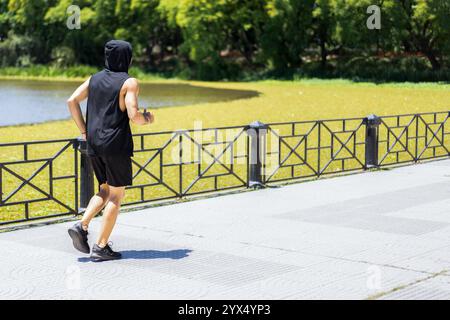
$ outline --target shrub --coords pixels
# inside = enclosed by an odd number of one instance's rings
[[[75,64],[76,60],[75,54],[72,48],[70,48],[66,46],[61,46],[54,48],[52,51],[51,56],[53,63],[56,67],[65,67],[70,66]]]
[[[31,65],[33,62],[33,52],[37,45],[36,41],[29,36],[17,35],[10,32],[7,39],[0,43],[0,66],[16,66]]]

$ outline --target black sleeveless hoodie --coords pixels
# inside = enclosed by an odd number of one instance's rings
[[[132,56],[132,50],[131,46],[128,42],[117,40],[112,40],[105,44],[105,69],[92,76],[89,83],[89,92],[88,96],[86,117],[87,127],[87,151],[89,156],[113,156],[122,155],[133,156],[133,141],[127,113],[122,111],[119,106],[119,99],[120,91],[125,81],[129,78],[128,71]]]

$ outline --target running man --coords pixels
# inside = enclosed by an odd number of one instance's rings
[[[105,44],[105,69],[93,75],[77,89],[67,101],[71,115],[81,133],[83,139],[87,140],[87,152],[99,184],[99,192],[91,198],[81,221],[77,223],[68,230],[70,236],[76,249],[87,254],[91,253],[88,241],[88,227],[91,220],[104,208],[103,221],[98,241],[92,248],[91,258],[95,261],[121,259],[121,254],[112,250],[109,239],[115,224],[125,192],[125,187],[132,184],[132,171],[131,158],[133,154],[133,141],[129,121],[139,125],[151,124],[154,120],[154,114],[145,112],[139,112],[138,103],[139,86],[137,80],[128,76],[128,69],[132,60],[132,46],[126,41],[112,40]],[[80,107],[80,103],[87,98],[86,123],[83,117]]]

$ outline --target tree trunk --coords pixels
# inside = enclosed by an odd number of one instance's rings
[[[432,50],[427,50],[427,51],[423,53],[426,55],[431,64],[434,71],[440,70],[441,68],[441,64]]]
[[[327,50],[325,44],[325,42],[323,38],[321,38],[320,41],[321,59],[321,66],[322,70],[325,70],[327,62],[327,54],[328,56]]]

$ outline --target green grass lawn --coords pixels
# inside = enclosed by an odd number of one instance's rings
[[[209,87],[258,91],[260,96],[252,98],[227,102],[209,103],[180,107],[165,108],[155,110],[156,120],[155,125],[142,127],[133,126],[133,133],[154,132],[193,128],[195,123],[201,123],[203,128],[222,126],[244,125],[256,120],[268,123],[337,118],[363,117],[373,113],[380,116],[399,114],[450,110],[450,84],[387,84],[357,83],[341,80],[269,81],[235,83],[229,82],[192,82],[157,79],[156,82],[177,82]],[[39,140],[72,138],[78,136],[78,130],[72,121],[66,120],[33,125],[13,126],[0,128],[0,143]],[[66,204],[73,204],[73,180],[59,180],[52,186],[48,186],[48,167],[32,180],[37,185],[45,185],[48,190],[52,187],[55,194]],[[68,175],[73,169],[73,150],[67,149],[53,164],[53,170],[59,170],[58,176]],[[61,212],[61,206],[51,201],[35,202],[30,209],[36,215]],[[16,219],[24,216],[23,205],[0,207],[0,221]],[[174,189],[179,189],[179,166],[164,168],[164,181]],[[30,148],[29,156],[37,158],[55,153],[58,146],[42,145]],[[172,195],[167,188],[156,186],[144,188],[145,199]],[[17,178],[3,172],[3,195],[9,194],[21,182]],[[20,159],[22,152],[21,148],[0,149],[0,162]],[[185,189],[196,175],[198,168],[196,164],[182,166],[183,175],[187,178],[182,186]],[[14,201],[41,197],[40,193],[27,186],[15,196]],[[159,135],[146,139],[146,147],[160,147],[169,139],[170,135]],[[209,189],[215,185],[215,178],[208,178],[199,182],[192,190],[194,192]],[[224,176],[217,180],[218,186],[228,186],[240,184],[236,177]],[[36,168],[30,165],[14,168],[15,172],[21,172],[24,177],[29,176],[39,165],[35,164]],[[131,202],[139,200],[141,190],[135,189],[129,192],[126,201]],[[135,159],[142,164],[151,156],[152,152],[137,153]],[[136,183],[151,183],[155,180],[144,173],[136,179]],[[246,164],[241,164],[234,169],[240,178],[246,176]],[[153,162],[148,169],[159,177],[158,162]],[[223,174],[223,168],[215,165],[207,174]],[[205,157],[201,170],[207,167],[210,158]],[[77,78],[74,82],[74,89],[83,80]],[[178,144],[174,142],[171,148],[177,148]],[[168,159],[163,162],[172,161]]]
[[[193,85],[243,90],[253,90],[261,93],[258,97],[228,102],[208,103],[189,106],[165,108],[155,110],[156,118],[156,123],[151,126],[141,127],[133,127],[133,133],[165,131],[183,128],[187,129],[193,127],[196,121],[201,121],[203,127],[209,127],[239,125],[244,125],[256,120],[267,122],[291,121],[355,117],[362,117],[372,113],[379,115],[385,115],[434,111],[446,111],[450,109],[450,84],[385,84],[379,85],[368,83],[353,83],[349,81],[340,80],[270,81],[239,83],[217,82],[188,82],[176,80],[157,80],[157,82],[172,82],[189,83]],[[0,128],[0,143],[17,141],[71,138],[79,134],[75,125],[69,120],[32,125],[14,126]],[[75,89],[79,81],[73,83]]]

